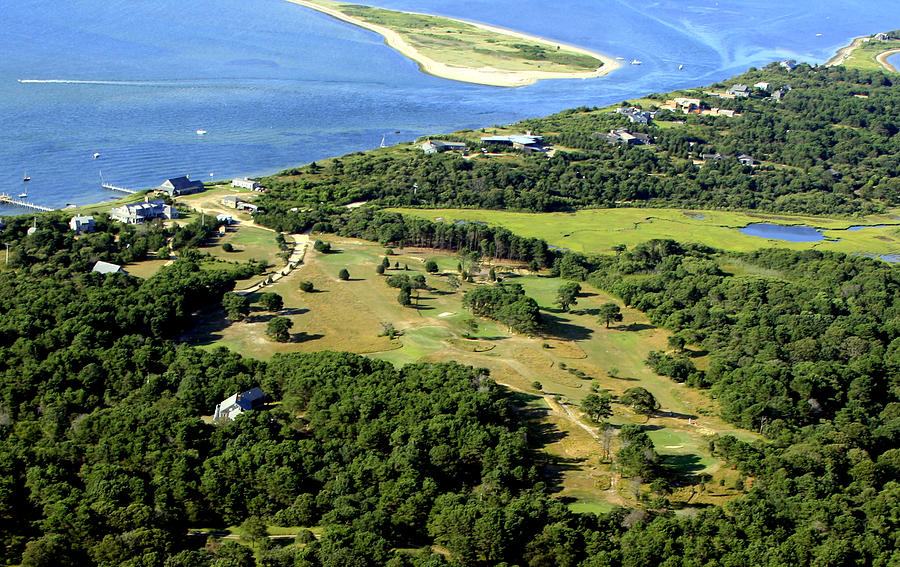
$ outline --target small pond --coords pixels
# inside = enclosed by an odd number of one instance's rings
[[[752,236],[767,238],[784,240],[792,242],[811,242],[825,240],[820,230],[812,227],[800,225],[789,226],[767,223],[751,223],[743,228],[739,229],[741,233]]]

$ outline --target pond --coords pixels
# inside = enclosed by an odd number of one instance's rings
[[[790,241],[791,242],[811,242],[824,240],[824,237],[819,229],[807,226],[799,225],[790,226],[767,223],[752,223],[740,229],[741,233],[752,236]]]

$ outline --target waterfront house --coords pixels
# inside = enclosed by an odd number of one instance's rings
[[[755,88],[767,91],[771,88],[771,84],[767,82],[758,82],[753,85],[754,89]]]
[[[128,224],[140,224],[157,218],[174,219],[178,218],[177,210],[172,205],[167,205],[164,201],[157,199],[123,206],[112,209],[109,214],[112,219],[121,222]]]
[[[522,135],[494,136],[481,137],[482,144],[511,146],[515,149],[535,151],[544,151],[543,136],[535,136],[528,133]]]
[[[686,114],[702,108],[702,101],[698,98],[677,97],[672,100],[675,110],[679,110]]]
[[[103,274],[117,273],[122,274],[127,274],[127,272],[119,265],[114,264],[103,261],[97,261],[93,267],[91,272],[95,272]]]
[[[750,88],[746,85],[740,84],[736,84],[726,90],[726,93],[735,97],[748,97],[750,93]]]
[[[649,125],[655,114],[654,112],[644,111],[636,107],[620,107],[615,110],[615,113],[625,116],[629,118],[630,123],[637,123],[643,125]]]
[[[204,185],[202,181],[191,181],[189,174],[181,177],[173,178],[168,179],[156,188],[156,190],[167,194],[171,197],[196,193],[204,190]]]
[[[751,156],[747,154],[741,154],[737,156],[738,161],[743,165],[748,166],[754,166],[759,165],[760,162]]]
[[[95,226],[95,219],[91,216],[84,216],[78,215],[72,217],[69,222],[70,229],[78,234],[94,232]]]
[[[259,387],[255,387],[250,390],[232,395],[216,405],[213,416],[215,420],[231,421],[238,415],[245,412],[261,408],[264,405],[265,397],[264,393]]]
[[[465,151],[467,148],[467,144],[459,142],[454,142],[439,140],[429,140],[420,145],[420,148],[427,154],[441,153],[448,151]]]
[[[260,186],[258,182],[251,180],[246,177],[238,179],[233,179],[231,182],[231,187],[234,187],[248,189],[252,191],[258,190]]]

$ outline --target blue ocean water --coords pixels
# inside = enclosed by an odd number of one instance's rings
[[[465,84],[423,75],[415,64],[383,44],[382,37],[282,0],[156,0],[152,2],[24,0],[4,3],[0,57],[0,192],[18,194],[26,185],[21,179],[27,170],[29,200],[52,207],[93,202],[118,196],[99,188],[100,169],[105,180],[133,188],[155,186],[167,177],[186,174],[205,179],[264,174],[324,157],[377,147],[384,136],[388,144],[453,130],[501,124],[581,105],[602,105],[643,94],[708,83],[770,61],[791,58],[820,64],[855,36],[900,27],[900,3],[892,1],[825,0],[812,4],[771,0],[610,1],[566,0],[552,4],[530,0],[461,0],[451,3],[380,0],[372,3],[388,8],[433,13],[501,26],[644,62],[596,79],[544,81],[518,90]],[[0,209],[0,215],[21,211]]]
[[[898,53],[893,55],[886,58],[886,61],[890,64],[894,66],[895,68],[900,69],[900,53]]]

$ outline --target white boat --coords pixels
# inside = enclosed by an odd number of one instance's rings
[[[623,60],[626,58],[619,56],[617,56],[616,59],[619,60]]]
[[[99,152],[95,152],[94,154],[93,152],[93,159],[97,159],[99,158],[101,154]]]
[[[387,136],[383,135],[380,145],[380,148],[384,148],[386,147],[385,138]]]
[[[678,66],[678,70],[683,70],[684,66],[685,65],[681,64]]]
[[[632,65],[638,65],[642,64],[642,61],[635,59],[634,59],[629,63]]]
[[[195,130],[197,135],[203,135],[207,134],[207,131],[202,129]]]
[[[26,188],[23,192],[18,195],[19,198],[27,198],[27,190]]]
[[[26,171],[23,176],[23,181],[26,182],[27,182],[31,180],[30,176],[27,175],[27,171]]]

